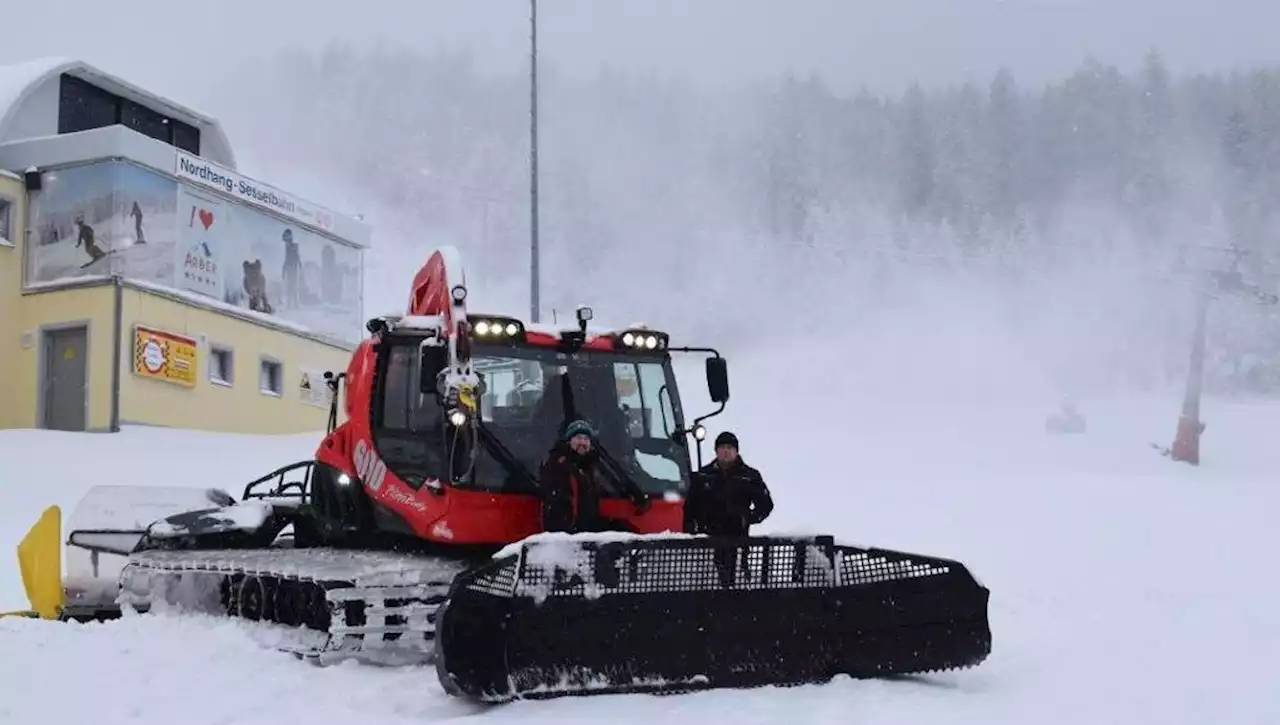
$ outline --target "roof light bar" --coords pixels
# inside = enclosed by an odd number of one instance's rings
[[[511,318],[484,316],[468,316],[473,338],[478,340],[491,341],[519,341],[524,339],[525,331],[523,324],[519,321]]]
[[[669,342],[669,336],[665,333],[649,330],[626,330],[617,337],[618,347],[640,351],[654,351],[667,349]]]

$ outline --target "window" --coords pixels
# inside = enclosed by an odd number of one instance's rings
[[[79,78],[63,74],[60,83],[58,134],[65,134],[102,128],[118,124],[196,155],[200,153],[200,132],[198,128],[170,117],[138,102],[120,97]]]
[[[637,461],[647,474],[656,480],[673,482],[680,480],[680,470],[675,462],[662,456],[645,453],[657,441],[668,441],[677,425],[666,372],[660,362],[628,361],[613,364],[619,405],[624,414],[627,430],[637,447]]]
[[[182,150],[195,155],[200,155],[200,131],[195,127],[178,120],[170,119],[170,125],[172,137],[171,144]]]
[[[211,346],[208,367],[208,374],[210,382],[223,386],[231,386],[234,382],[234,360],[232,350],[218,346]]]
[[[58,134],[66,134],[106,127],[119,123],[119,99],[112,94],[76,77],[64,74],[61,78],[59,108]]]
[[[260,393],[278,396],[283,396],[283,375],[282,364],[278,361],[268,358],[262,358],[260,365]]]
[[[480,403],[482,420],[487,423],[503,423],[513,420],[532,417],[535,406],[543,395],[545,369],[537,359],[521,359],[494,357],[473,358],[473,364],[484,380],[484,391]]]
[[[14,238],[14,232],[12,225],[14,218],[13,212],[14,206],[12,201],[4,198],[0,198],[0,244],[7,243],[12,243]]]
[[[485,391],[479,404],[486,429],[529,471],[536,471],[558,434],[570,403],[573,415],[589,420],[598,429],[598,441],[642,489],[654,494],[680,490],[687,453],[669,434],[682,424],[672,392],[674,378],[665,359],[597,351],[584,351],[571,356],[549,349],[478,343],[473,344],[472,363],[484,379]],[[476,463],[476,484],[510,490],[513,478],[488,450],[481,450]]]
[[[395,432],[420,433],[437,431],[442,423],[442,415],[440,405],[435,395],[422,393],[420,385],[420,349],[413,343],[390,346],[385,356],[386,362],[382,374],[382,401],[375,419],[375,427]],[[442,365],[443,350],[439,352],[442,359],[433,363]]]
[[[379,454],[392,472],[413,489],[420,488],[428,479],[437,479],[446,475],[446,443],[442,408],[434,393],[421,393],[421,353],[416,340],[390,342],[378,350],[378,390],[373,405],[373,441]],[[432,372],[443,367],[444,348],[427,348],[427,365]],[[462,464],[467,451],[465,447],[457,447],[452,450]]]
[[[121,124],[152,138],[169,143],[171,138],[171,131],[168,119],[164,115],[130,100],[124,99],[120,100],[121,108]]]

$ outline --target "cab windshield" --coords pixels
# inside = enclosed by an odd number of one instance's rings
[[[553,349],[474,344],[471,359],[484,384],[480,404],[481,423],[493,445],[476,441],[475,470],[454,483],[465,488],[514,493],[537,493],[532,481],[567,421],[578,418],[587,419],[598,432],[598,441],[629,478],[650,494],[683,493],[689,465],[687,451],[670,435],[684,424],[671,366],[662,358],[590,351],[568,354]],[[445,469],[464,470],[470,444],[449,435],[439,400],[434,393],[421,393],[420,350],[417,339],[390,339],[379,360],[380,387],[373,411],[374,443],[387,465],[412,487],[420,486],[425,478],[446,477]],[[428,364],[433,371],[443,366],[443,349],[429,349],[438,359]],[[613,477],[606,466],[604,479]]]
[[[664,359],[584,350],[571,355],[553,349],[475,344],[472,351],[472,364],[483,379],[484,391],[480,401],[481,423],[534,475],[567,422],[579,418],[589,421],[598,432],[598,441],[626,474],[648,493],[682,492],[688,465],[687,452],[670,435],[684,424],[672,371]],[[477,483],[487,488],[486,482],[508,478],[501,465],[485,450],[479,456]]]

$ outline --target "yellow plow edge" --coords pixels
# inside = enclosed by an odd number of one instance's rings
[[[45,619],[58,619],[65,604],[61,566],[61,509],[56,504],[47,508],[18,545],[17,550],[22,580],[31,609],[26,611],[4,612],[0,616],[21,616]]]

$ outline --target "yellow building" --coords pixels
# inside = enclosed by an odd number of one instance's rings
[[[335,213],[238,172],[230,144],[217,121],[77,61],[53,59],[0,68],[0,368],[0,428],[118,431],[121,425],[140,424],[252,433],[285,433],[324,429],[330,407],[323,372],[341,372],[363,333],[361,274],[371,229],[360,220]]]

